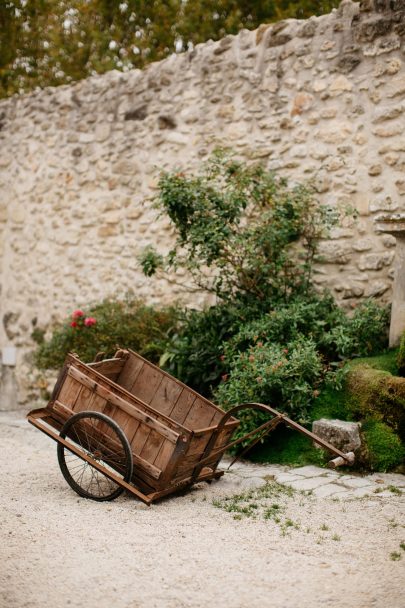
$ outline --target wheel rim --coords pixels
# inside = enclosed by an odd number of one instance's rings
[[[127,482],[131,480],[133,467],[132,454],[128,441],[119,426],[110,417],[98,412],[82,412],[71,417],[65,424],[59,435],[83,454],[87,456]],[[111,500],[123,493],[123,488],[104,473],[95,468],[92,464],[75,454],[62,444],[58,444],[58,458],[61,470],[67,482],[81,496],[99,501]]]

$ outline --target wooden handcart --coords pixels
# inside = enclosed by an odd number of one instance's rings
[[[217,469],[222,456],[226,450],[250,437],[254,438],[253,445],[282,422],[303,433],[337,457],[331,461],[331,466],[353,463],[353,453],[344,454],[273,408],[262,404],[241,404],[225,413],[208,400],[131,350],[119,350],[113,358],[85,364],[75,354],[68,355],[47,407],[30,411],[27,417],[29,422],[56,441],[59,465],[66,481],[81,496],[99,501],[112,500],[126,490],[147,504],[199,482],[219,478],[225,471]],[[235,416],[239,410],[247,408],[259,409],[269,414],[269,420],[250,433],[235,441],[231,439],[239,423]]]

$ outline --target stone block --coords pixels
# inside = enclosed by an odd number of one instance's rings
[[[390,288],[389,284],[383,281],[373,281],[369,286],[366,293],[367,297],[378,297],[384,294]]]
[[[321,243],[318,250],[322,263],[343,264],[347,264],[350,260],[351,249],[350,245],[344,243],[342,244],[335,241],[325,242]]]
[[[375,111],[374,116],[372,120],[373,123],[378,123],[397,118],[404,112],[405,108],[405,104],[398,104],[400,105],[389,106],[379,109]]]
[[[340,75],[333,81],[329,88],[329,92],[335,95],[339,95],[346,91],[350,91],[353,89],[353,85],[344,75]]]
[[[358,266],[360,270],[381,270],[384,266],[389,264],[391,260],[389,261],[385,254],[370,253],[365,255],[361,256],[359,261]]]
[[[349,452],[357,450],[361,446],[360,433],[360,424],[355,422],[350,422],[338,420],[320,419],[321,420],[314,421],[312,427],[312,432],[322,439],[326,440],[338,449],[344,452]],[[320,447],[316,443],[316,447]]]

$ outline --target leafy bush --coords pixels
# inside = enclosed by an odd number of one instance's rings
[[[311,284],[312,264],[320,238],[326,235],[327,229],[337,221],[338,214],[330,208],[320,205],[315,198],[315,191],[308,185],[289,186],[285,180],[257,165],[250,166],[237,161],[228,153],[217,151],[204,166],[199,175],[188,177],[181,173],[163,173],[160,179],[158,206],[170,219],[176,230],[177,237],[175,246],[164,261],[166,269],[181,267],[187,270],[199,288],[215,293],[222,302],[242,303],[256,309],[271,308],[300,294],[306,294],[313,291]],[[150,277],[162,263],[163,258],[147,247],[140,259],[144,273]]]
[[[259,341],[233,360],[229,377],[224,376],[224,382],[217,388],[216,397],[220,405],[226,409],[243,402],[261,402],[283,411],[295,418],[304,422],[308,420],[308,409],[313,399],[317,394],[317,387],[322,377],[323,365],[313,340],[299,335],[295,340],[284,345],[268,342],[264,344]],[[265,414],[257,411],[248,411],[238,414],[241,423],[238,432],[240,437],[269,417]]]
[[[226,370],[223,353],[224,346],[231,336],[238,332],[239,325],[245,321],[242,311],[234,306],[221,304],[201,311],[191,310],[182,313],[177,332],[172,335],[166,345],[166,349],[160,360],[161,366],[188,385],[206,396],[210,396],[213,388],[217,386]]]
[[[280,343],[285,343],[300,334],[310,337],[314,340],[320,353],[329,361],[333,361],[355,356],[368,354],[385,347],[387,333],[388,319],[387,311],[371,301],[365,302],[358,307],[352,317],[348,317],[329,294],[315,294],[304,299],[300,298],[294,300],[286,306],[262,315],[257,319],[243,325],[237,334],[229,342],[225,349],[227,357],[231,358],[237,352],[242,351],[259,340],[272,341]],[[366,326],[369,331],[365,331]]]
[[[404,332],[401,339],[400,344],[400,346],[397,358],[397,362],[399,375],[400,375],[405,377],[405,332]]]
[[[374,420],[369,420],[363,424],[362,432],[366,447],[366,462],[371,469],[384,472],[396,466],[400,465],[405,457],[405,448],[402,444],[399,438],[389,426],[382,422]]]
[[[98,352],[103,351],[108,356],[112,356],[119,346],[133,349],[154,362],[158,361],[164,350],[164,345],[169,333],[176,328],[178,321],[178,311],[174,308],[156,309],[146,305],[140,300],[129,296],[124,300],[106,299],[100,303],[89,307],[85,314],[76,314],[83,311],[75,311],[74,315],[62,324],[55,326],[51,338],[47,340],[43,339],[35,355],[35,360],[38,367],[42,369],[51,368],[60,368],[68,352],[75,352],[86,362],[92,361]],[[95,322],[85,322],[93,318]]]
[[[344,314],[341,315],[340,322],[332,326],[324,339],[324,343],[333,349],[340,358],[345,359],[355,356],[366,356],[384,350],[387,344],[389,313],[388,309],[378,305],[371,299],[360,304],[355,310],[354,314],[350,317]]]

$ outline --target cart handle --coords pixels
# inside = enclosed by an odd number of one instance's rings
[[[328,442],[322,439],[301,425],[293,421],[284,414],[265,404],[253,402],[246,402],[233,407],[227,411],[221,419],[211,437],[197,466],[194,470],[192,477],[193,481],[197,478],[204,465],[210,460],[218,455],[222,454],[227,450],[252,436],[264,431],[253,443],[248,446],[248,449],[252,448],[256,443],[277,426],[280,422],[284,422],[287,426],[302,433],[322,447],[338,457],[328,463],[331,468],[344,464],[350,465],[355,461],[353,452],[343,453]],[[222,431],[227,421],[236,413],[245,409],[254,409],[272,414],[272,419],[252,431],[232,442],[213,452],[212,451],[219,435]],[[236,457],[232,462],[230,466],[238,459]],[[244,450],[244,454],[248,450]]]

